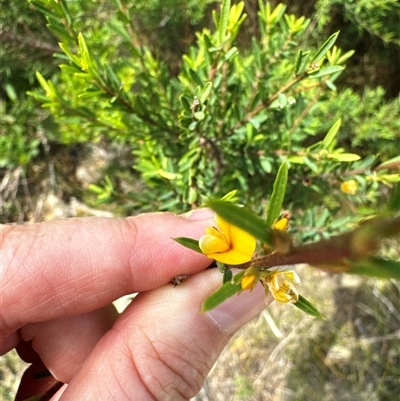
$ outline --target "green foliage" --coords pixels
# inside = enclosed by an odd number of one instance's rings
[[[5,87],[9,90],[9,96],[13,99],[7,102],[0,100],[0,120],[2,133],[0,137],[0,169],[5,167],[12,168],[20,165],[26,167],[39,152],[40,138],[39,139],[40,129],[34,125],[37,120],[37,116],[35,120],[35,106],[32,98],[27,98],[17,99],[12,87],[10,84]]]
[[[313,111],[312,115],[314,119],[306,129],[310,132],[318,132],[325,131],[330,125],[330,119],[342,117],[342,125],[340,135],[340,139],[349,141],[353,149],[357,149],[364,157],[374,154],[381,154],[383,158],[388,158],[393,157],[398,154],[398,149],[393,144],[398,138],[400,127],[400,103],[398,99],[387,101],[384,100],[385,91],[380,87],[373,89],[366,87],[363,96],[361,96],[350,89],[346,89],[340,92],[335,93],[331,102],[323,102]],[[323,116],[329,119],[324,121]]]
[[[345,0],[318,0],[315,7],[317,11],[316,16],[320,25],[324,25],[330,21],[333,7],[341,7],[344,11],[344,17],[352,21],[358,27],[359,33],[363,30],[367,31],[386,42],[391,42],[400,45],[400,30],[398,17],[400,9],[398,1],[394,0],[380,0],[371,2],[370,0],[359,0],[355,1]]]
[[[11,169],[20,166],[26,168],[39,153],[40,144],[44,131],[41,122],[43,115],[32,98],[26,96],[25,91],[35,85],[38,86],[35,80],[34,73],[36,69],[40,69],[47,74],[52,72],[56,67],[52,59],[53,52],[57,50],[53,39],[47,30],[42,29],[45,22],[43,15],[29,7],[24,2],[12,1],[7,5],[2,4],[0,16],[0,29],[2,33],[2,45],[0,49],[0,76],[1,80],[0,97],[0,122],[1,126],[0,145],[0,168],[7,168]]]
[[[260,207],[273,184],[273,173],[286,157],[292,166],[286,202],[292,209],[311,210],[315,203],[329,209],[332,216],[339,208],[344,196],[338,188],[344,176],[351,177],[360,157],[343,149],[337,114],[323,111],[336,106],[338,97],[334,83],[343,70],[343,63],[351,56],[351,52],[344,54],[334,46],[338,33],[333,34],[319,47],[303,48],[302,40],[310,21],[305,18],[286,14],[283,4],[273,9],[269,3],[259,3],[259,39],[253,36],[250,49],[242,49],[235,44],[245,18],[242,2],[230,7],[227,0],[221,6],[221,15],[214,13],[215,29],[197,33],[197,43],[184,55],[178,76],[172,76],[166,64],[141,43],[131,18],[131,6],[119,1],[98,29],[81,26],[78,18],[53,1],[35,0],[34,4],[46,8],[50,27],[60,38],[64,62],[57,80],[47,80],[38,72],[38,78],[45,93],[35,91],[30,93],[49,109],[59,124],[60,140],[65,143],[96,141],[104,138],[130,146],[136,160],[134,167],[139,172],[148,189],[139,195],[132,193],[122,198],[116,190],[100,193],[99,186],[95,188],[100,201],[121,201],[132,207],[182,211],[203,203],[210,197],[220,196],[230,190],[239,189],[247,204]],[[376,202],[378,192],[366,174],[372,174],[374,165],[356,175],[360,185],[357,201],[361,204]],[[105,46],[98,41],[101,32],[110,46]],[[323,141],[319,139],[320,133],[329,134]],[[83,33],[76,34],[78,28],[82,28]]]
[[[288,177],[288,165],[285,161],[280,167],[278,171],[277,176],[274,183],[271,197],[269,201],[266,216],[266,226],[271,228],[276,219],[277,220],[281,212],[284,198],[286,190]]]

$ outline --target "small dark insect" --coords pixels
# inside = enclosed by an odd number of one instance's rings
[[[189,277],[189,274],[182,274],[173,278],[171,281],[172,286],[175,287],[179,285]]]

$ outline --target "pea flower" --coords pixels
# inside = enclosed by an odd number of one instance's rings
[[[352,195],[355,195],[357,191],[357,186],[358,188],[357,182],[354,180],[350,180],[342,182],[341,187],[341,191],[344,193]]]
[[[252,290],[256,285],[257,284],[260,277],[260,270],[257,268],[251,266],[245,270],[244,274],[241,280],[241,286],[242,290]]]
[[[225,263],[231,265],[236,265],[250,261],[255,250],[256,246],[256,240],[252,235],[241,229],[227,222],[217,215],[214,216],[218,227],[207,227],[205,235],[202,236],[199,241],[199,246],[201,250],[206,256],[222,263]]]
[[[287,217],[283,217],[277,221],[273,226],[273,228],[278,230],[285,231],[287,230],[289,224],[288,221],[289,221]]]
[[[286,271],[279,271],[273,272],[266,277],[264,281],[267,285],[269,290],[276,301],[283,303],[293,303],[297,302],[299,298],[299,294],[294,284],[300,284],[300,279],[296,273],[296,272],[292,270]]]

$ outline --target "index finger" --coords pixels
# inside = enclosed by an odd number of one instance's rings
[[[0,302],[2,337],[9,335],[28,322],[44,321],[64,316],[86,313],[101,307],[126,294],[152,289],[170,281],[172,277],[184,273],[195,273],[205,268],[211,261],[204,256],[178,245],[171,237],[184,236],[198,238],[204,233],[204,228],[212,222],[211,217],[199,220],[194,220],[168,213],[152,213],[124,219],[112,218],[80,218],[40,223],[28,226],[2,226],[1,263],[2,295]]]

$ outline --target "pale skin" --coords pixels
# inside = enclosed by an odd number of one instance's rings
[[[7,225],[1,226],[1,263],[2,293],[0,297],[2,354],[16,347],[23,359],[33,362],[31,371],[40,371],[47,368],[54,378],[66,384],[50,399],[63,401],[82,400],[108,400],[173,401],[188,400],[198,393],[208,372],[233,333],[264,307],[262,295],[255,291],[246,310],[236,299],[222,311],[222,317],[201,313],[201,302],[221,284],[221,276],[217,269],[205,270],[211,260],[174,242],[171,238],[181,236],[201,238],[206,227],[214,224],[211,211],[204,209],[190,216],[178,216],[168,213],[153,213],[125,219],[87,218],[62,220],[32,225],[13,226]],[[26,374],[21,383],[19,400],[46,390],[55,381],[51,377],[43,379]],[[136,292],[140,293],[120,316],[111,303],[120,296]],[[188,279],[174,289],[170,283],[172,278],[184,273],[190,274]]]

